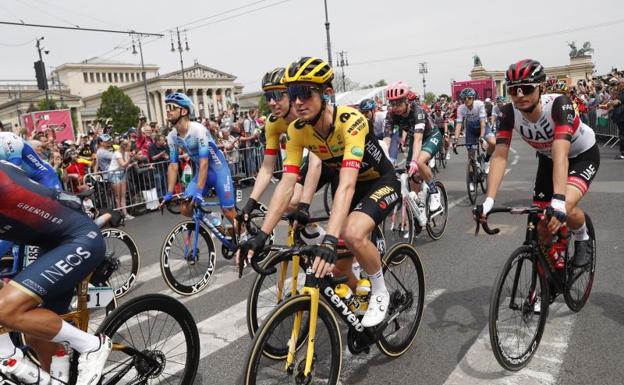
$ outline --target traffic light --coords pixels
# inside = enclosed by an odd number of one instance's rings
[[[45,66],[44,61],[41,60],[34,62],[34,66],[35,70],[38,89],[43,90],[47,90],[48,88],[48,84],[46,74]]]

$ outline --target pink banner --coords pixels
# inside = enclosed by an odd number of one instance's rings
[[[452,96],[453,100],[457,100],[459,97],[459,93],[465,88],[472,87],[477,93],[478,99],[483,100],[487,98],[494,99],[496,98],[496,88],[493,79],[482,79],[484,80],[456,81],[452,82]]]
[[[24,125],[28,130],[29,137],[33,131],[40,131],[47,134],[51,131],[55,138],[56,142],[60,143],[64,140],[75,140],[70,110],[67,109],[61,110],[41,111],[24,114],[21,117]]]

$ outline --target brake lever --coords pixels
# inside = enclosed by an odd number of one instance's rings
[[[475,218],[476,225],[475,232],[475,236],[477,236],[480,230],[481,224],[480,219],[483,212],[483,206],[482,204],[475,206],[472,211]]]

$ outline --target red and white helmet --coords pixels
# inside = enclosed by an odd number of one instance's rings
[[[390,101],[395,100],[404,99],[402,98],[407,98],[410,91],[410,86],[402,82],[398,82],[391,85],[386,88],[385,93],[386,99]]]

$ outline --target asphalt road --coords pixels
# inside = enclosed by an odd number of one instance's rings
[[[581,206],[591,213],[597,233],[598,243],[597,273],[589,302],[579,314],[571,313],[560,298],[553,304],[542,342],[536,355],[528,367],[517,373],[506,372],[495,361],[489,342],[487,327],[491,288],[503,263],[524,238],[525,217],[504,215],[492,218],[491,223],[505,225],[500,236],[475,235],[464,180],[466,152],[452,158],[438,177],[446,184],[451,207],[446,232],[441,240],[432,242],[424,232],[414,241],[425,268],[427,297],[426,306],[415,344],[399,359],[388,359],[374,346],[369,355],[353,356],[345,352],[340,382],[347,384],[622,384],[624,376],[624,249],[623,231],[624,223],[624,162],[613,160],[614,150],[603,149],[600,170]],[[183,300],[193,314],[199,326],[202,343],[202,358],[196,384],[240,384],[245,356],[250,342],[245,322],[245,304],[254,274],[248,271],[240,281],[232,264],[219,256],[217,270],[208,289],[198,295]],[[162,240],[170,228],[183,218],[168,214],[151,213],[128,222],[125,229],[133,235],[140,247],[142,266],[137,287],[128,297],[155,292],[172,293],[166,286],[160,274],[158,262]],[[523,142],[514,140],[507,174],[496,205],[529,205],[537,163],[533,151]],[[317,212],[321,208],[320,195],[313,207]],[[268,191],[264,200],[271,199]]]

